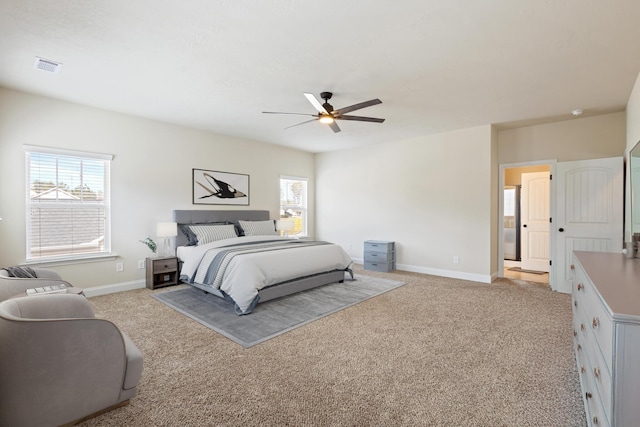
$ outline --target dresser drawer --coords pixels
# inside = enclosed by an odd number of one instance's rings
[[[607,366],[611,369],[613,352],[613,323],[595,288],[588,278],[584,277],[579,270],[576,275],[574,295],[577,302],[578,306],[584,315],[581,326],[591,331],[601,351]]]
[[[590,351],[588,346],[586,355],[589,361],[589,370],[586,374],[589,378],[600,398],[602,407],[607,419],[611,420],[613,407],[612,396],[612,381],[610,369],[606,364],[605,360],[601,352],[596,349],[594,351]]]
[[[390,272],[394,270],[395,268],[395,263],[393,262],[376,262],[364,261],[364,269],[367,270],[383,272]]]
[[[387,262],[394,261],[394,252],[364,252],[364,261],[381,262],[385,263]]]
[[[586,356],[580,372],[584,392],[583,399],[585,403],[587,425],[594,427],[610,426],[608,415],[604,409],[599,387],[594,382],[592,372],[593,367],[589,364],[588,355]]]
[[[394,253],[394,242],[386,241],[368,240],[364,242],[364,252],[390,253]]]

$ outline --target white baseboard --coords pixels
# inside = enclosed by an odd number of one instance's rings
[[[419,266],[415,266],[403,264],[396,264],[396,268],[397,270],[427,274],[438,276],[472,281],[484,283],[492,283],[493,277],[495,275],[486,275],[439,269],[437,269]],[[352,258],[355,263],[363,265],[363,261],[362,259]]]
[[[94,287],[86,288],[83,289],[84,293],[87,298],[104,295],[125,291],[144,288],[146,286],[146,282],[143,280],[136,280],[138,281],[125,282]]]
[[[497,273],[490,275],[485,275],[455,271],[400,264],[396,264],[396,269],[398,270],[439,276],[485,283],[490,283],[497,278]],[[146,284],[144,280],[136,280],[138,281],[125,282],[88,288],[84,288],[84,293],[87,298],[98,296],[137,289],[145,288]],[[363,259],[352,258],[355,263],[363,265]]]

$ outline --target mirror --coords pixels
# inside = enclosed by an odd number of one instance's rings
[[[631,202],[631,233],[640,233],[640,141],[630,152],[630,178],[631,186],[630,190]]]

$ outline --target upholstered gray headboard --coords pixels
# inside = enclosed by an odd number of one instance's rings
[[[246,220],[253,221],[268,220],[270,216],[270,212],[266,210],[173,210],[173,217],[174,221],[179,224],[197,224],[228,221],[237,224],[239,220]],[[186,237],[182,232],[178,231],[178,235],[176,238],[176,246],[181,246],[185,245],[187,241]]]

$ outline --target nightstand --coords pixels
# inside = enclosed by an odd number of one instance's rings
[[[368,270],[384,272],[390,272],[395,270],[395,242],[389,241],[368,240],[364,242],[364,269]]]
[[[177,257],[160,257],[156,258],[146,258],[146,287],[153,290],[159,288],[178,284],[178,261]]]

